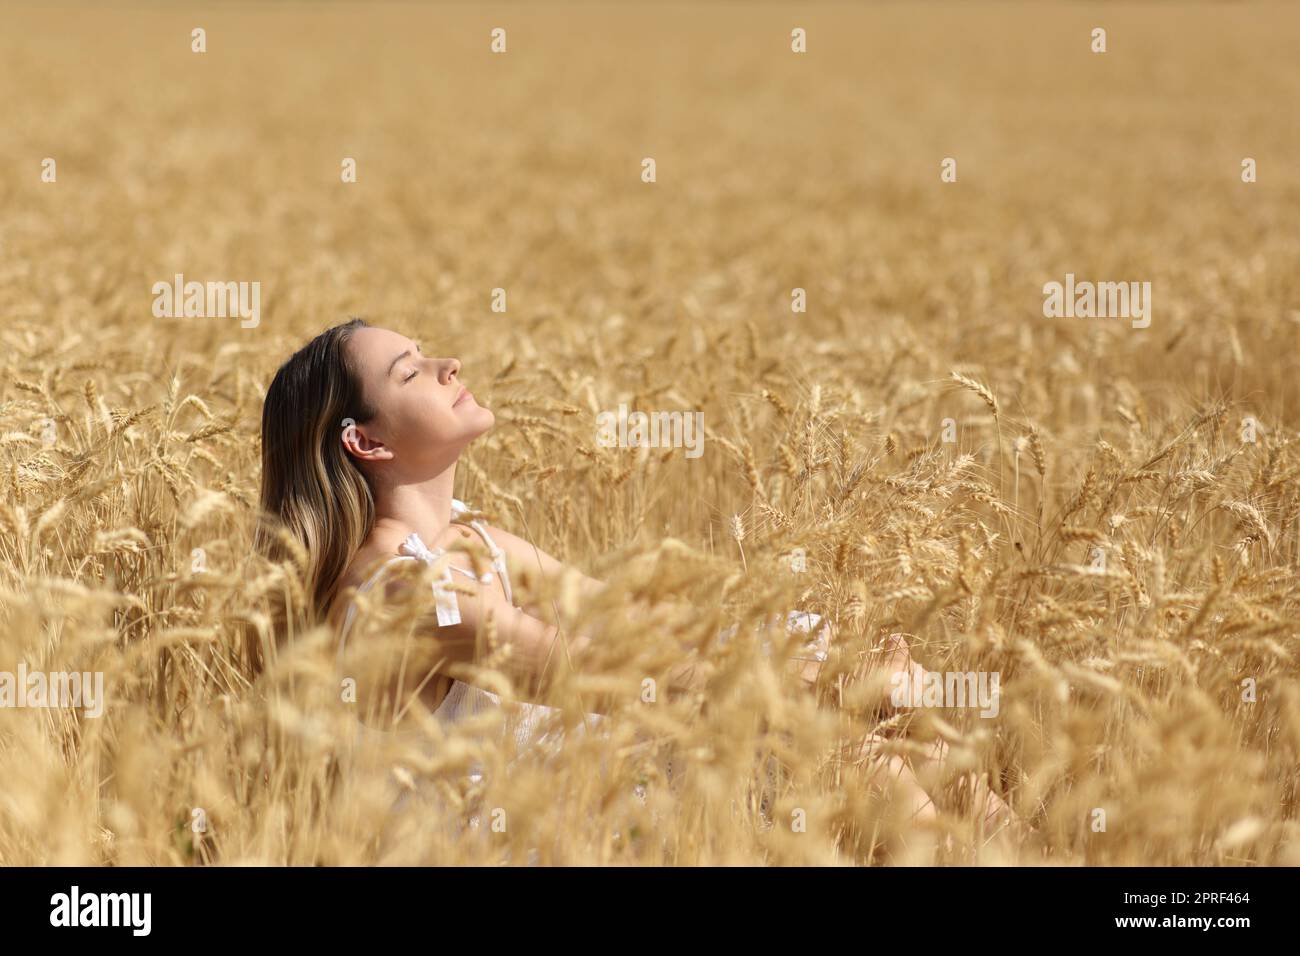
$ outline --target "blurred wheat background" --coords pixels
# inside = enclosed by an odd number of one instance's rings
[[[0,709],[0,864],[441,864],[1300,864],[1297,519],[1300,507],[1296,348],[1300,335],[1299,11],[1291,4],[954,4],[51,4],[3,6],[0,42],[0,669],[103,671],[108,708],[97,720],[70,710]],[[521,755],[492,742],[493,718],[449,734],[413,716],[403,732],[358,739],[323,630],[289,635],[259,673],[250,642],[270,642],[268,601],[295,588],[296,569],[251,557],[262,397],[276,367],[310,336],[353,315],[418,338],[429,354],[450,355],[499,424],[461,462],[457,495],[554,554],[614,582],[607,672],[557,689],[570,712],[592,688],[627,692],[609,735],[569,736]],[[883,728],[840,679],[854,655],[898,631],[929,669],[1000,672],[1001,714],[922,709]],[[817,694],[806,693],[742,639],[719,648],[707,635],[788,606],[827,613],[841,629]],[[842,749],[874,730],[900,755],[946,739],[954,759],[923,777],[939,797],[939,825],[920,827]],[[645,626],[644,597],[692,599],[701,613],[671,626],[722,668],[707,698],[642,703],[639,686],[678,652]],[[705,454],[597,447],[594,414],[618,407],[704,411]],[[1043,318],[1043,283],[1077,278],[1153,282],[1152,322]],[[154,318],[152,284],[185,279],[261,282],[262,320]],[[988,773],[1030,828],[986,841],[957,781],[970,768]],[[1107,28],[1108,53],[1089,51],[1094,26]],[[807,574],[782,563],[793,548],[806,550]],[[507,54],[488,52],[496,26],[507,28]],[[792,28],[807,29],[808,53],[790,52]],[[942,158],[958,160],[958,182],[940,182]],[[1258,161],[1259,182],[1241,182],[1242,158]],[[192,28],[207,30],[207,53],[190,52]],[[339,181],[343,158],[356,158],[357,183]],[[490,311],[494,287],[508,290],[508,312]],[[57,183],[40,182],[43,158],[57,160]],[[640,181],[642,158],[656,159],[657,183]],[[807,290],[807,313],[790,311],[793,288]]]

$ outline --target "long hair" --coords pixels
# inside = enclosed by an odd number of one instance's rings
[[[323,622],[343,572],[371,530],[375,519],[374,497],[366,478],[339,441],[347,417],[361,425],[373,419],[376,410],[364,404],[360,381],[347,346],[355,331],[368,323],[356,318],[320,333],[279,368],[267,392],[262,415],[261,521],[255,541],[258,551],[274,562],[295,554],[302,571],[308,626]]]

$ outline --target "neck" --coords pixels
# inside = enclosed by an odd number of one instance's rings
[[[451,522],[454,481],[456,466],[454,462],[444,470],[431,478],[380,486],[375,489],[376,529],[392,530],[404,537],[414,531],[431,549]]]

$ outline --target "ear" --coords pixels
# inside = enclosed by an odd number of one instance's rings
[[[341,432],[341,440],[347,452],[356,459],[366,461],[390,460],[394,457],[394,453],[380,441],[367,435],[367,426],[357,425],[347,418]]]

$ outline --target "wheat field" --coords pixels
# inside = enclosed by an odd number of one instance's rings
[[[1205,865],[1300,865],[1300,574],[1296,347],[1300,342],[1300,69],[1292,4],[901,4],[7,4],[0,39],[0,483],[0,670],[102,672],[105,709],[0,707],[0,864]],[[253,555],[262,398],[277,366],[313,335],[355,314],[463,361],[462,377],[498,422],[460,461],[457,494],[504,527],[612,584],[600,607],[571,609],[609,617],[602,671],[563,681],[549,699],[572,717],[594,691],[622,697],[606,735],[568,733],[522,753],[494,737],[499,714],[448,732],[412,710],[398,731],[360,736],[324,628],[274,634],[273,602],[302,593],[296,567]],[[927,707],[881,720],[846,673],[894,632],[930,670],[1000,674],[1000,714]],[[827,615],[839,630],[813,694],[749,641],[713,638],[794,606]],[[704,450],[599,447],[594,416],[619,407],[703,412]],[[1066,278],[1151,282],[1150,320],[1045,317],[1043,285]],[[943,739],[952,757],[917,773],[936,796],[937,821],[919,826],[849,746],[872,733],[909,761]],[[152,286],[185,279],[260,282],[261,319],[156,317]],[[707,692],[647,704],[641,689],[687,652],[719,667]],[[1025,825],[984,834],[962,780],[985,773]],[[410,622],[373,608],[366,627],[376,654]],[[659,596],[693,603],[692,616],[651,615]],[[490,51],[492,28],[507,29],[507,52]],[[1107,29],[1107,52],[1089,49],[1095,26]]]

